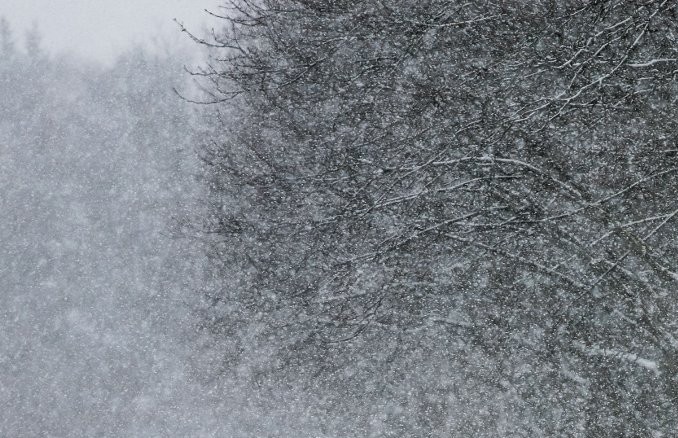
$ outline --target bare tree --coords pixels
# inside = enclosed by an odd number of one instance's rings
[[[213,259],[225,283],[210,292],[212,327],[232,331],[257,317],[280,350],[273,368],[302,370],[315,363],[329,386],[351,385],[335,371],[355,368],[359,357],[387,374],[390,364],[415,368],[436,354],[454,361],[494,398],[510,395],[515,416],[510,436],[642,436],[675,430],[678,383],[675,271],[676,162],[676,1],[523,2],[387,1],[341,2],[274,0],[236,0],[223,7],[224,27],[209,40],[195,40],[213,49],[213,59],[194,75],[202,77],[208,99],[223,111],[223,129],[203,154],[211,187],[211,216],[205,225],[213,243]],[[420,418],[409,434],[425,436],[450,427],[444,402],[455,391],[447,388],[434,397],[426,390],[418,400]],[[426,416],[426,399],[438,401],[437,414]],[[431,388],[425,375],[409,388]],[[400,397],[382,389],[369,397]],[[366,382],[354,379],[352,388],[358,392]]]

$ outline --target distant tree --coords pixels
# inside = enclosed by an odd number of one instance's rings
[[[6,129],[30,135],[25,129],[29,123],[25,114],[18,108],[34,107],[33,115],[39,110],[39,100],[44,97],[48,63],[47,57],[39,46],[39,39],[34,40],[35,45],[30,45],[35,53],[28,54],[27,50],[29,46],[19,48],[15,46],[13,33],[7,20],[0,18],[0,49],[1,53],[0,62],[0,86],[4,88],[3,98],[0,102],[0,124],[6,125]],[[40,60],[40,65],[33,61]],[[33,31],[37,36],[37,30]]]
[[[3,63],[8,61],[14,54],[15,50],[13,37],[12,33],[11,28],[8,21],[4,17],[0,17],[0,53]]]
[[[37,54],[42,52],[42,37],[37,24],[34,23],[30,29],[26,33],[26,42],[25,44],[26,48],[26,52],[31,54],[33,53]]]
[[[452,430],[476,436],[496,432],[501,417],[456,424],[449,400],[484,395],[511,414],[505,436],[647,436],[671,433],[678,425],[678,327],[675,322],[678,249],[674,241],[676,205],[676,52],[676,1],[523,2],[373,1],[235,0],[225,7],[224,28],[210,41],[195,39],[215,51],[211,61],[194,75],[203,77],[208,100],[219,105],[224,129],[203,153],[211,192],[207,230],[213,244],[212,257],[223,282],[209,292],[211,328],[219,333],[254,333],[275,350],[268,365],[280,375],[324,376],[311,382],[337,391],[337,399],[386,400],[418,411],[404,423],[398,416],[387,418],[389,435],[430,436]],[[430,374],[410,376],[435,362]],[[232,352],[248,353],[234,339]]]

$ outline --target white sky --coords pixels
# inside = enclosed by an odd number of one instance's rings
[[[176,25],[172,20],[176,18],[198,33],[210,21],[203,9],[209,9],[218,13],[219,0],[0,0],[0,15],[8,19],[15,32],[16,40],[22,40],[25,32],[33,23],[37,24],[43,37],[43,45],[52,52],[69,52],[82,57],[91,58],[106,62],[110,61],[119,53],[133,44],[153,44],[153,38],[174,44],[187,38],[180,37]]]

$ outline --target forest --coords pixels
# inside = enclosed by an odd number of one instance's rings
[[[678,13],[677,0],[475,0],[224,0],[220,9],[207,12],[221,24],[208,32],[176,26],[192,44],[192,65],[178,48],[128,50],[110,66],[47,53],[36,29],[20,39],[5,19],[0,27],[0,436],[278,437],[673,437],[678,429],[678,247]]]

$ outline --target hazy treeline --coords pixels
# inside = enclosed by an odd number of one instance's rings
[[[165,436],[193,414],[176,409],[178,388],[185,384],[182,351],[177,343],[190,309],[185,281],[198,275],[199,257],[182,241],[171,237],[178,221],[194,203],[196,194],[194,153],[196,117],[192,108],[176,97],[170,88],[182,82],[180,61],[132,50],[107,67],[49,55],[41,48],[38,31],[32,32],[24,44],[2,20],[0,27],[0,314],[0,436]],[[200,429],[186,423],[185,435]]]

